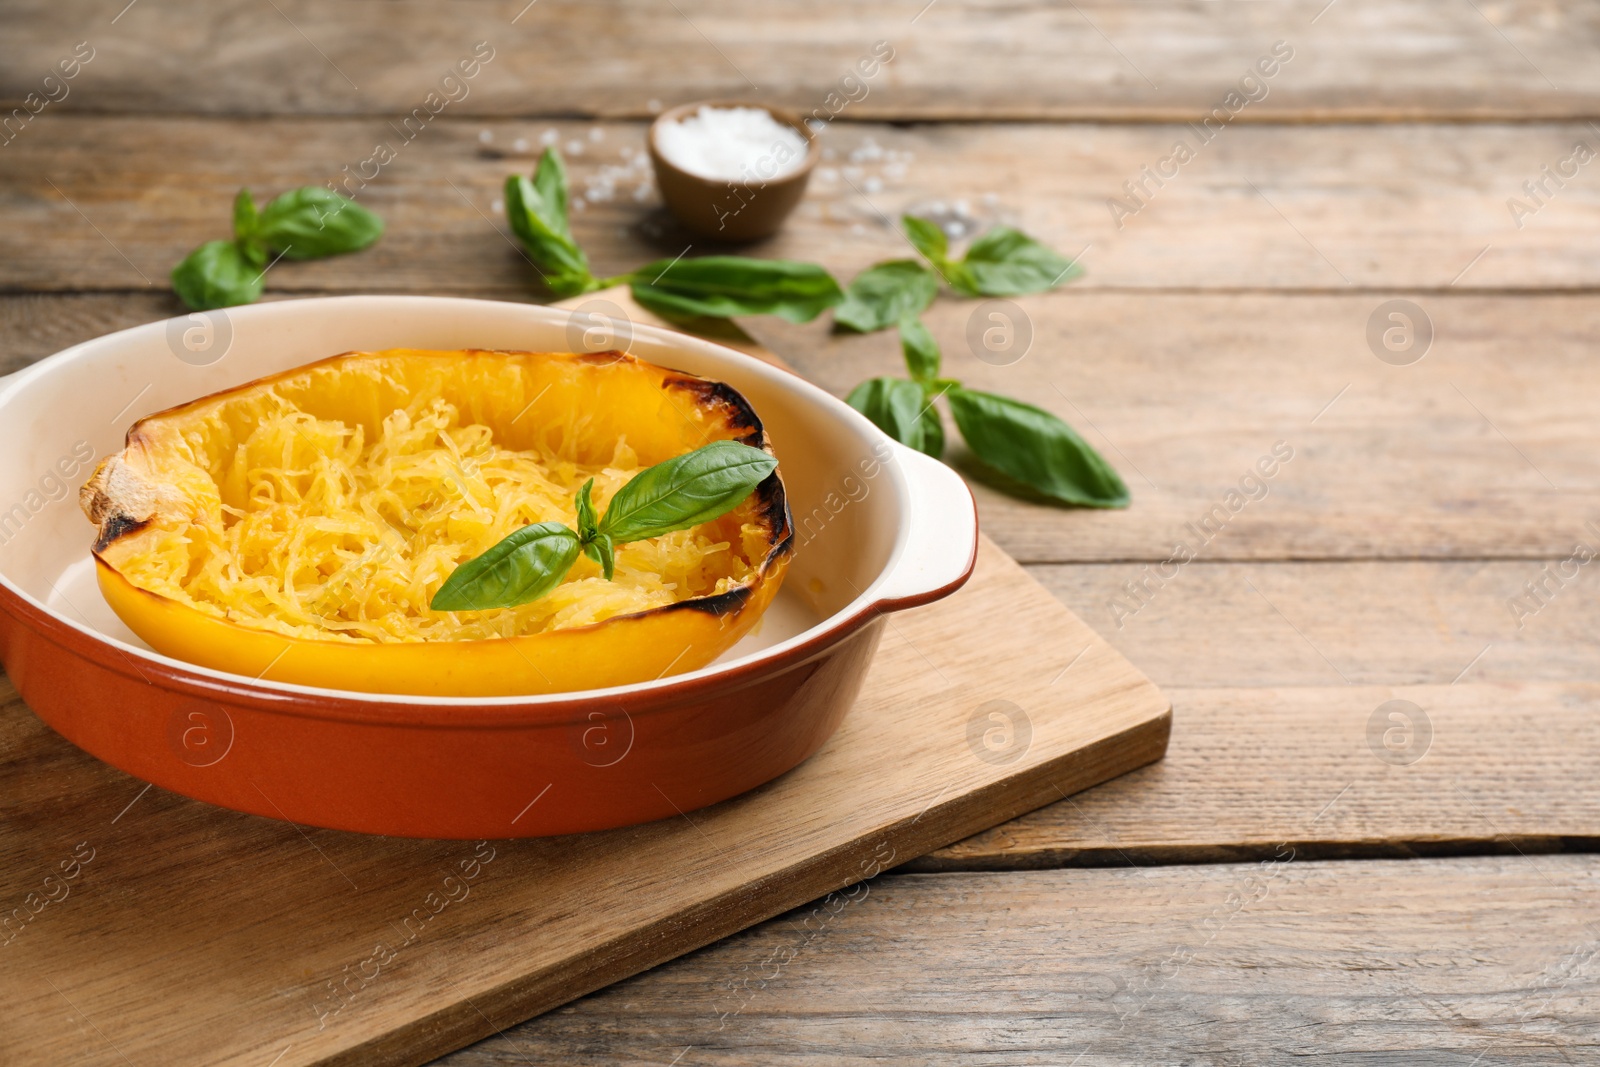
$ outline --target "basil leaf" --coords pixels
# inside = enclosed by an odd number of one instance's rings
[[[898,327],[903,355],[908,371],[914,380],[922,382],[936,378],[940,372],[941,356],[939,345],[919,318],[909,317],[901,320]]]
[[[918,384],[898,378],[881,377],[868,380],[855,388],[847,398],[847,402],[892,438],[916,450],[937,458],[942,456],[945,442],[942,419],[937,409]]]
[[[302,260],[361,250],[372,244],[382,234],[384,227],[378,216],[340,194],[321,186],[305,186],[274,197],[260,213],[256,235],[267,245],[278,250],[285,259]]]
[[[930,261],[937,268],[941,268],[948,263],[948,238],[943,229],[931,221],[907,214],[902,216],[902,222],[906,236],[915,249]]]
[[[506,180],[504,194],[505,208],[510,225],[551,292],[562,297],[577,295],[598,287],[590,272],[586,256],[569,235],[565,207],[565,189],[563,180],[557,202],[552,203],[529,178],[512,174]],[[546,175],[546,187],[554,188],[555,180]],[[554,171],[560,166],[558,161],[547,168]],[[541,159],[540,171],[547,171],[546,163]],[[552,153],[547,150],[544,159],[554,159]]]
[[[583,544],[583,552],[593,561],[601,565],[604,576],[607,580],[614,580],[615,561],[614,554],[614,543],[611,537],[603,533],[597,533],[594,539]]]
[[[538,599],[560,584],[577,558],[580,548],[578,535],[561,523],[548,522],[521,527],[481,555],[457,567],[430,601],[430,609],[438,611],[458,611],[513,607]]]
[[[916,260],[903,259],[879,263],[858,274],[846,291],[845,298],[834,310],[834,323],[862,333],[884,329],[908,316],[916,317],[931,304],[938,291],[938,277]]]
[[[569,183],[563,159],[554,148],[546,148],[542,154],[533,176],[533,184],[542,201],[543,211],[542,216],[550,227],[565,237],[571,238],[568,203],[568,193]]]
[[[579,538],[584,554],[602,567],[605,578],[611,581],[614,577],[614,546],[610,537],[599,532],[596,513],[592,500],[594,479],[590,478],[580,490],[576,498],[576,508]]]
[[[592,502],[592,494],[594,479],[590,477],[581,488],[575,499],[579,538],[586,543],[592,540],[598,531],[597,515]]]
[[[176,266],[170,276],[174,291],[190,309],[205,310],[255,302],[261,296],[264,280],[262,269],[250,262],[237,242],[217,240],[203,244]]]
[[[992,229],[972,243],[960,265],[963,269],[950,277],[952,286],[970,296],[1007,296],[1046,291],[1082,275],[1082,268],[1041,243],[1014,229],[1002,226]]]
[[[1115,470],[1065,422],[1045,410],[1006,397],[955,387],[946,393],[958,428],[977,459],[1003,474],[1059,502],[1080,506],[1114,508],[1127,507],[1129,491]]]
[[[618,280],[629,281],[635,300],[648,309],[670,319],[683,320],[701,316],[721,318],[743,315],[774,314],[793,322],[808,322],[844,298],[838,283],[820,266],[792,261],[759,259],[733,256],[708,256],[693,259],[663,260],[641,267]]]
[[[242,240],[252,239],[256,236],[260,217],[252,197],[248,189],[241,188],[236,196],[233,206],[233,230],[236,238]]]
[[[651,467],[636,475],[613,497],[598,530],[618,543],[636,541],[692,527],[713,520],[734,508],[777,468],[777,460],[765,451],[733,441],[718,441]]]

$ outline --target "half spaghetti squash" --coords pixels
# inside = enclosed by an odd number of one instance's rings
[[[613,581],[585,557],[551,593],[514,609],[432,612],[428,601],[454,570],[526,524],[575,521],[574,494],[591,477],[599,509],[638,471],[715,440],[735,440],[771,451],[759,421],[744,399],[728,386],[615,354],[395,350],[341,355],[147,417],[130,428],[125,449],[103,461],[79,497],[98,534],[94,547],[101,590],[119,617],[157,652],[234,673],[324,687],[440,695],[490,695],[568,691],[625,684],[703,667],[750,630],[779,588],[793,543],[781,477],[775,472],[734,511],[697,527],[617,547]]]

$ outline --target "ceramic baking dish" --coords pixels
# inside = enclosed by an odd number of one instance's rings
[[[978,542],[975,503],[961,479],[944,464],[894,443],[848,406],[793,374],[712,342],[630,323],[628,352],[650,362],[729,383],[749,400],[772,437],[793,512],[796,552],[785,586],[759,630],[707,668],[640,684],[543,696],[476,698],[412,697],[290,685],[199,667],[154,653],[123,625],[100,598],[89,551],[93,530],[76,505],[76,490],[101,458],[121,448],[128,425],[145,415],[339,352],[404,347],[571,351],[589,324],[558,308],[462,299],[364,296],[282,301],[142,325],[68,349],[0,382],[0,661],[29,707],[73,744],[145,781],[226,808],[323,827],[414,837],[467,838],[537,836],[610,828],[675,815],[734,796],[789,770],[821,747],[850,708],[876,647],[884,613],[925,604],[955,591],[970,574]]]

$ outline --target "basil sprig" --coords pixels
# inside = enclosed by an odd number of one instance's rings
[[[1081,267],[1011,226],[997,226],[970,242],[961,258],[953,258],[946,232],[934,221],[909,214],[901,218],[906,239],[928,264],[908,258],[885,261],[863,270],[844,291],[823,267],[799,262],[719,255],[658,261],[611,278],[596,278],[569,230],[567,173],[558,152],[547,147],[532,177],[509,176],[504,200],[511,227],[553,294],[566,298],[617,284],[628,284],[635,300],[651,312],[682,324],[705,318],[768,314],[806,323],[832,307],[836,326],[865,333],[897,325],[909,378],[880,377],[861,383],[846,401],[899,442],[937,458],[943,455],[947,438],[938,402],[944,396],[964,440],[991,481],[1007,491],[1079,506],[1124,507],[1129,493],[1113,468],[1065,422],[1041,408],[966,388],[940,376],[940,351],[920,317],[936,298],[942,281],[956,294],[967,298],[1013,296],[1049,290],[1081,276]],[[614,544],[646,536],[619,518],[667,475],[651,468],[617,493],[604,520],[595,520],[587,486],[579,496],[577,538],[582,550],[611,576]],[[673,472],[673,498],[683,508],[698,490],[686,470]],[[717,479],[708,474],[705,491],[715,498]],[[643,530],[659,520],[646,509]],[[706,520],[686,517],[685,526]]]
[[[918,316],[931,304],[938,292],[938,278],[917,260],[901,259],[882,262],[858,274],[846,291],[844,300],[834,309],[835,324],[860,332],[871,332],[889,327],[909,316]]]
[[[995,227],[973,241],[962,260],[950,259],[947,235],[934,222],[907,214],[901,218],[907,238],[954,291],[969,297],[1022,295],[1052,289],[1081,275],[1081,267],[1038,241],[1011,227]]]
[[[586,256],[571,236],[568,209],[568,182],[564,163],[554,149],[546,149],[531,179],[518,175],[507,176],[503,200],[509,223],[552,293],[561,297],[576,296],[611,283],[598,280],[591,274]]]
[[[820,266],[798,262],[723,255],[656,261],[619,276],[596,278],[582,250],[572,238],[568,210],[568,178],[560,154],[552,147],[545,149],[531,179],[516,174],[506,178],[504,202],[510,226],[553,296],[570,297],[619,284],[628,284],[637,303],[662,317],[681,323],[704,317],[723,318],[744,315],[774,314],[795,322],[807,322],[845,298],[837,282]]]
[[[563,581],[580,552],[601,565],[606,579],[614,579],[614,545],[655,537],[708,522],[735,508],[777,468],[777,460],[765,451],[733,441],[718,441],[645,469],[623,486],[613,497],[604,516],[596,520],[592,499],[593,479],[585,483],[576,496],[577,532],[556,521],[521,527],[481,555],[457,567],[432,598],[430,608],[441,612],[515,607],[546,595]]]
[[[1063,420],[1043,409],[1013,399],[956,386],[945,393],[953,418],[972,453],[987,466],[1058,502],[1084,507],[1121,508],[1130,504],[1129,490],[1115,470]]]
[[[634,299],[647,309],[669,319],[682,321],[700,317],[726,318],[743,315],[773,314],[795,323],[808,322],[845,298],[837,282],[821,266],[793,261],[718,255],[651,263],[617,280],[628,282]]]
[[[256,302],[263,290],[264,275],[274,251],[284,259],[308,259],[361,250],[374,243],[384,230],[380,217],[338,193],[321,186],[307,186],[281,194],[259,211],[247,188],[239,191],[232,206],[234,239],[210,241],[200,246],[174,268],[170,278],[176,295],[191,309],[203,310]]]
[[[1063,420],[1041,408],[997,395],[964,388],[958,381],[939,377],[941,358],[937,343],[919,319],[906,318],[899,325],[903,355],[910,378],[878,377],[863,383],[850,393],[846,401],[898,442],[937,458],[942,456],[945,440],[942,418],[935,403],[944,396],[964,441],[997,487],[1020,495],[1037,494],[1062,504],[1108,508],[1126,507],[1131,497],[1117,472]]]

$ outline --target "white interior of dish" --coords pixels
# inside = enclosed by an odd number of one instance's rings
[[[190,400],[345,351],[395,348],[569,350],[586,348],[584,331],[597,323],[566,311],[530,305],[449,298],[374,296],[282,301],[148,324],[70,348],[0,382],[0,581],[70,625],[125,649],[205,675],[239,681],[239,677],[168,660],[152,651],[113,614],[98,592],[89,551],[93,530],[77,506],[77,490],[100,460],[123,447],[125,431],[137,419]],[[849,407],[796,376],[719,345],[645,326],[630,326],[627,348],[637,358],[729,383],[746,397],[765,424],[780,463],[796,527],[796,553],[783,589],[757,630],[707,669],[623,688],[623,692],[665,685],[779,653],[853,614],[871,599],[905,543],[911,489],[896,461],[877,463],[875,457],[904,452]],[[478,704],[572,699],[569,693],[544,698],[523,696],[463,701]],[[394,701],[396,697],[337,691],[341,697]],[[300,692],[325,691],[257,681],[258,686]]]

